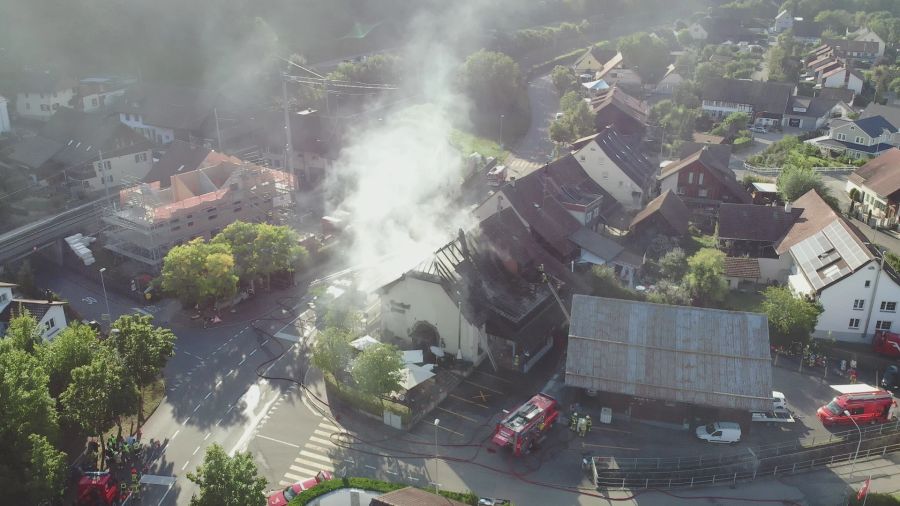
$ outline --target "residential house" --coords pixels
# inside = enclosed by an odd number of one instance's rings
[[[606,91],[610,89],[610,87],[604,80],[600,79],[600,80],[585,82],[582,83],[582,87],[587,91],[588,97],[593,98],[606,93]]]
[[[711,17],[707,16],[687,28],[693,40],[702,40],[709,44],[720,44],[729,41],[736,43],[742,41],[751,42],[756,40],[757,36],[748,29],[742,21],[734,18],[718,17]]]
[[[873,63],[884,54],[884,45],[880,44],[876,41],[862,40],[825,39],[822,44],[831,48],[835,56],[848,59],[857,60],[868,63]]]
[[[131,182],[138,181],[148,173],[152,166],[152,155],[150,142],[118,122],[115,117],[87,113],[63,106],[42,127],[37,136],[25,138],[14,144],[7,160],[29,172],[34,181],[61,184],[86,191],[108,191],[112,188]]]
[[[753,200],[753,204],[758,205],[770,205],[777,204],[780,198],[776,183],[762,182],[753,182],[748,190],[750,191]]]
[[[867,42],[874,43],[878,45],[875,55],[879,58],[883,56],[886,48],[886,42],[873,31],[865,27],[854,34],[852,36],[855,41]]]
[[[114,108],[121,122],[139,133],[157,145],[166,145],[177,139],[188,141],[195,140],[204,141],[214,146],[218,143],[218,137],[223,136],[223,143],[232,136],[227,133],[240,128],[240,118],[229,117],[229,121],[225,121],[226,117],[231,116],[236,107],[225,100],[221,94],[208,90],[178,86],[146,83],[127,88],[124,98]],[[222,122],[217,122],[221,114]]]
[[[816,97],[820,97],[820,98],[836,100],[843,103],[843,104],[852,106],[855,96],[855,91],[844,88],[822,88],[815,91]]]
[[[166,185],[159,181],[132,186],[119,192],[119,207],[103,219],[110,227],[106,234],[106,248],[115,253],[158,269],[168,249],[198,237],[211,238],[233,221],[266,222],[273,220],[275,213],[292,205],[293,176],[284,172],[228,158],[219,160],[213,165],[201,166],[195,170],[171,174]]]
[[[827,26],[823,23],[801,19],[795,19],[792,29],[792,35],[795,40],[801,43],[808,44],[816,44],[820,42],[822,35]]]
[[[292,140],[293,158],[292,162],[294,173],[300,188],[308,188],[309,186],[325,179],[327,171],[336,155],[332,152],[324,121],[318,111],[308,109],[290,113],[290,128]],[[258,119],[254,129],[254,136],[261,155],[261,161],[274,168],[286,168],[284,115],[280,110],[256,114]]]
[[[794,17],[790,12],[786,10],[781,10],[775,18],[774,23],[772,27],[772,32],[779,34],[785,31],[792,29],[794,21]]]
[[[11,132],[11,127],[9,115],[8,110],[8,100],[0,94],[0,135],[7,134]]]
[[[861,203],[858,211],[865,215],[870,212],[876,226],[888,229],[896,229],[898,225],[898,206],[900,206],[900,149],[894,147],[882,153],[857,169],[854,173],[849,176],[846,187],[848,193],[855,189],[861,194]]]
[[[850,106],[837,100],[819,97],[811,97],[793,96],[790,105],[783,118],[782,126],[809,131],[816,130],[824,127],[829,120],[833,118],[848,116],[854,111]]]
[[[0,337],[6,334],[9,322],[13,319],[26,313],[34,317],[38,324],[37,328],[40,332],[42,338],[48,341],[53,339],[57,334],[68,326],[64,308],[67,303],[61,301],[25,299],[15,297],[13,290],[17,285],[10,283],[0,282]]]
[[[789,203],[782,206],[770,206],[734,203],[723,203],[718,209],[717,233],[719,248],[731,257],[746,257],[755,259],[760,273],[758,280],[765,282],[785,282],[790,272],[791,264],[787,257],[776,252],[777,245],[798,221],[804,210]]]
[[[698,147],[686,157],[665,166],[658,177],[660,191],[671,191],[677,194],[687,206],[703,213],[713,213],[723,203],[733,202],[740,203],[751,203],[751,197],[737,181],[733,172],[729,167],[730,145],[703,145]]]
[[[562,290],[567,290],[564,279],[571,279],[571,272],[548,254],[542,254],[537,265],[531,257],[524,264],[521,249],[539,252],[541,248],[523,226],[515,230],[514,248],[507,242],[498,241],[480,226],[467,233],[460,231],[458,237],[436,251],[431,258],[380,288],[382,335],[427,352],[433,347],[478,365],[486,356],[495,368],[527,373],[553,347],[554,337],[565,323],[563,311],[547,283],[552,283]],[[498,213],[487,219],[492,221],[504,218],[503,213]],[[490,232],[502,231],[503,226],[489,226]],[[507,211],[507,223],[514,222]]]
[[[865,236],[854,226],[828,206],[812,189],[794,203],[804,209],[800,219],[776,247],[778,254],[789,254],[793,265],[787,284],[795,295],[816,299],[824,311],[819,315],[813,336],[819,338],[862,343],[869,343],[876,330],[891,330],[896,319],[897,304],[900,299],[900,284],[894,271],[882,261],[870,247]]]
[[[748,80],[719,78],[708,81],[704,86],[701,94],[703,111],[715,119],[723,119],[733,112],[743,112],[749,115],[753,123],[767,126],[780,125],[794,94],[794,85],[786,83],[766,82]]]
[[[691,38],[695,41],[705,41],[709,35],[703,25],[698,21],[691,24],[687,27],[688,32]]]
[[[633,287],[636,276],[643,263],[643,255],[631,250],[613,239],[586,228],[581,228],[568,238],[582,250],[578,262],[582,264],[605,265],[611,268],[620,281],[627,287]]]
[[[838,119],[831,121],[828,138],[818,142],[817,146],[824,151],[834,154],[845,154],[853,158],[863,158],[875,156],[900,144],[900,136],[897,128],[881,116],[871,116],[865,119],[851,120]]]
[[[676,194],[670,190],[666,190],[652,201],[643,209],[635,215],[630,224],[630,234],[638,239],[642,238],[647,239],[659,236],[680,237],[688,233],[690,222],[690,211]]]
[[[647,127],[649,108],[647,103],[628,94],[616,87],[605,90],[597,91],[590,102],[590,108],[595,117],[595,126],[598,132],[608,127],[614,128],[619,135],[631,138],[631,140],[639,140],[643,135]]]
[[[118,101],[122,100],[128,87],[135,81],[112,77],[92,77],[80,79],[75,99],[74,108],[87,112],[93,112],[104,111],[111,108]]]
[[[730,420],[741,424],[749,431],[751,412],[771,410],[772,364],[767,319],[761,314],[577,295],[573,298],[565,367],[565,385],[602,393],[603,404],[616,412],[628,413],[631,419],[649,419],[687,430],[693,427],[692,420]]]
[[[617,52],[614,56],[604,63],[603,67],[595,74],[595,79],[601,79],[610,85],[637,90],[641,89],[643,82],[639,74],[634,70],[625,66],[624,58],[621,52]]]
[[[858,70],[844,66],[840,66],[822,73],[819,81],[822,87],[827,88],[846,88],[851,90],[856,94],[861,94],[865,78]]]
[[[663,77],[654,89],[654,93],[662,95],[672,95],[675,89],[684,82],[684,78],[677,70],[674,63],[668,66],[667,71]]]
[[[42,72],[30,71],[24,73],[19,80],[16,102],[16,113],[21,118],[47,121],[61,107],[72,107],[72,101],[77,91],[77,82],[70,78],[62,76],[54,72],[48,71]]]
[[[582,80],[593,81],[596,79],[596,74],[602,70],[607,62],[618,54],[614,49],[602,49],[592,46],[574,63],[573,67],[576,73],[580,76],[591,76]]]
[[[887,122],[896,127],[900,128],[900,107],[877,104],[872,102],[862,110],[858,119],[866,119],[877,116],[883,117]]]
[[[641,154],[640,149],[618,133],[614,128],[608,126],[599,133],[581,140],[573,154],[586,173],[627,210],[639,210],[651,196],[655,183],[656,168]]]

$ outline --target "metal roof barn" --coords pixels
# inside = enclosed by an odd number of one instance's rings
[[[753,411],[771,409],[772,376],[767,317],[761,314],[656,304],[579,295],[574,295],[572,305],[565,379],[567,385],[605,392],[719,408]]]

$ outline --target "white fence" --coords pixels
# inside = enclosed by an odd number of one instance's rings
[[[752,172],[758,175],[764,176],[777,177],[783,169],[779,167],[759,167],[746,162],[744,162],[743,166],[745,170]],[[855,171],[858,167],[854,166],[840,166],[836,167],[813,167],[813,171],[819,173],[847,173]]]

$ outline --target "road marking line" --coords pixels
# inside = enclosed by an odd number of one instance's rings
[[[439,406],[438,405],[437,409],[454,415],[464,419],[473,423],[478,423],[478,421],[474,419],[449,410],[443,408]]]
[[[194,408],[193,413],[196,413],[201,406],[202,405],[198,403],[198,405]]]
[[[177,430],[176,431],[169,439],[169,441],[170,441],[174,440],[177,435],[179,434],[180,430],[181,429]]]
[[[282,487],[285,487],[293,485],[294,482],[287,481],[283,480],[281,480],[277,483]]]
[[[318,446],[314,444],[308,442],[304,444],[304,448],[311,450],[309,451],[322,452],[328,452],[329,448]]]
[[[162,506],[168,494],[171,490],[173,488],[174,484],[170,484],[167,489],[166,492],[161,499],[158,504],[158,506]]]
[[[437,425],[437,427],[448,432],[452,433],[461,437],[464,437],[464,435],[460,433],[447,428],[442,426],[443,425]],[[430,425],[432,424],[427,424]]]
[[[292,447],[299,448],[301,447],[299,445],[280,440],[266,436],[257,434],[257,437],[265,439]]]
[[[502,381],[509,384],[513,384],[513,382],[507,379],[487,373],[479,371],[474,371],[474,372]]]
[[[182,353],[195,358],[202,361],[203,359],[200,357],[196,355],[186,351],[183,351]]]
[[[602,427],[598,427],[594,426],[596,427],[592,427],[592,430],[601,430],[605,431],[614,432],[625,434],[631,434],[631,432],[629,431],[617,429]]]
[[[223,418],[219,418],[214,424],[214,425],[218,425],[217,426],[222,422]]]
[[[316,434],[320,436],[324,436],[326,438],[330,438],[330,437],[332,434],[328,432],[323,431],[316,429],[314,429],[314,434]]]
[[[332,430],[338,432],[343,431],[343,429],[334,425],[328,423],[322,422],[321,422],[317,425],[322,428]]]
[[[253,350],[249,353],[248,357],[254,355],[258,350],[259,349],[255,349]]]
[[[192,454],[192,456],[193,456],[197,454],[201,447],[201,446],[198,445],[198,448],[197,446]]]
[[[329,445],[333,447],[337,447],[338,445],[331,441],[331,440],[319,438],[315,436],[310,436],[309,440],[317,443]]]
[[[495,393],[503,395],[504,393],[505,392],[501,391],[473,382],[469,380],[464,380],[464,382]]]
[[[365,467],[373,470],[375,470],[377,469],[373,466],[369,465],[365,465]]]
[[[183,465],[181,469],[183,471],[185,470],[189,463],[189,461],[186,461]]]
[[[623,447],[603,445],[587,443],[582,443],[582,447],[589,447],[604,448],[624,450],[631,451],[638,451],[641,449],[635,448]]]
[[[191,418],[190,416],[183,422],[183,426],[186,425]]]
[[[265,341],[263,341],[261,346],[265,346],[269,341],[270,339],[267,338]]]
[[[318,469],[311,469],[307,467],[300,466],[294,465],[290,465],[289,470],[297,472],[308,477],[314,476],[322,469],[330,471],[334,471],[333,467],[329,468],[326,466],[314,466]]]
[[[217,388],[222,384],[222,380],[218,380],[215,385],[216,389]]]
[[[394,471],[386,470],[386,471],[388,474],[397,475],[398,473]]]
[[[232,404],[225,413],[226,414],[227,414],[234,408],[234,404]]]
[[[325,462],[330,464],[332,461],[331,457],[321,455],[305,450],[300,450],[299,454],[309,458]]]
[[[208,399],[212,394],[214,392],[210,391],[204,398],[204,400]]]
[[[291,480],[298,481],[306,479],[300,476],[289,473],[284,473],[284,477],[289,479]]]
[[[457,396],[454,394],[449,394],[449,397],[466,402],[467,403],[481,407],[487,409],[487,406],[483,404],[479,403]]]
[[[246,357],[244,357],[239,363],[238,365],[242,365],[246,360]]]
[[[237,376],[237,371],[238,370],[234,369],[228,374],[231,375]]]
[[[209,433],[204,437],[204,441],[205,441],[211,436],[211,432]]]

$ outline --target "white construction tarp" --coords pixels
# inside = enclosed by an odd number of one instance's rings
[[[421,364],[424,360],[423,354],[422,350],[406,350],[402,352],[402,359],[404,363],[409,364]]]
[[[355,340],[350,343],[352,347],[360,351],[363,351],[368,348],[379,343],[380,342],[368,335],[365,335]]]
[[[402,375],[401,382],[401,386],[407,391],[436,375],[434,373],[422,367],[412,364],[407,364],[401,371]]]

